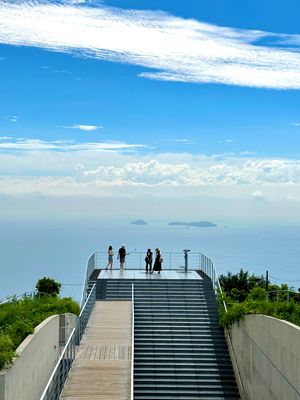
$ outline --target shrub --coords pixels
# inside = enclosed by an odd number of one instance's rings
[[[8,365],[12,363],[13,358],[17,354],[15,354],[13,342],[9,336],[5,334],[0,332],[0,369],[4,367],[6,365]]]
[[[219,307],[220,324],[224,327],[228,327],[234,323],[240,321],[245,315],[254,314],[261,314],[271,316],[288,321],[300,326],[300,305],[293,301],[287,302],[275,302],[266,300],[266,293],[264,289],[256,287],[249,294],[245,301],[240,303],[232,301],[232,299],[227,297],[225,300],[228,305],[228,312],[226,313],[221,303]]]
[[[45,277],[40,279],[39,279],[36,285],[36,287],[37,291],[43,295],[47,294],[53,296],[58,296],[59,292],[60,292],[61,284],[50,278]]]
[[[263,276],[259,277],[255,275],[249,275],[249,272],[242,269],[236,274],[228,273],[227,276],[221,275],[219,278],[221,286],[226,295],[231,297],[232,299],[240,302],[245,300],[250,292],[254,287],[265,287],[265,280]]]
[[[79,315],[80,310],[79,305],[69,298],[65,298],[61,299],[56,297],[46,297],[25,298],[22,300],[15,300],[11,302],[0,305],[0,369],[7,363],[11,363],[16,349],[25,338],[29,334],[33,332],[35,327],[48,317],[55,314],[72,313]]]

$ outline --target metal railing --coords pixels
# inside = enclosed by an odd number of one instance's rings
[[[72,331],[70,336],[53,371],[41,397],[40,400],[59,400],[59,398],[70,370],[76,353],[75,349],[76,347],[76,330],[75,327]]]
[[[81,308],[83,308],[87,298],[88,285],[89,279],[92,273],[96,267],[96,254],[98,253],[92,253],[88,259],[84,277],[84,282],[82,290],[81,303]]]
[[[248,397],[244,388],[237,362],[234,351],[231,338],[230,331],[226,328],[224,328],[225,336],[227,343],[236,379],[241,396],[242,400],[248,400]],[[217,272],[211,260],[210,260],[212,264],[210,266],[208,275],[212,281],[213,286],[218,302],[220,298],[226,313],[228,312],[228,308],[225,300],[223,292]]]
[[[86,327],[96,300],[96,284],[94,284],[79,315],[78,328],[78,344],[79,344],[83,334]]]
[[[163,265],[163,270],[175,270],[187,268],[189,270],[201,270],[209,276],[213,276],[214,270],[212,260],[204,254],[200,252],[191,252],[185,253],[185,251],[178,252],[162,251]],[[86,275],[87,279],[91,274],[94,269],[105,269],[108,261],[108,256],[107,252],[95,252],[89,257]],[[125,268],[131,270],[140,270],[145,268],[145,260],[146,252],[129,251],[126,256]],[[119,268],[119,262],[117,258],[117,253],[114,256],[114,263],[113,268]]]
[[[94,284],[90,292],[80,313],[78,320],[77,327],[72,330],[71,334],[51,375],[44,391],[40,399],[41,400],[59,400],[62,391],[76,354],[76,346],[79,344],[87,324],[96,300],[96,284]]]
[[[290,302],[290,300],[295,299],[295,296],[299,301],[300,295],[300,293],[291,290],[285,289],[286,290],[280,289],[279,290],[269,291],[266,292],[266,300],[269,301],[269,300],[274,301],[276,298],[276,302]]]
[[[131,335],[131,400],[134,400],[134,335],[135,317],[134,298],[134,283],[132,283],[132,302],[131,306],[132,312],[132,317],[131,330],[132,328]]]
[[[0,302],[0,305],[5,304],[16,301],[21,300],[27,299],[31,299],[36,297],[40,298],[41,297],[55,297],[55,296],[48,293],[35,291],[30,291],[32,292],[25,292],[21,294],[12,296],[3,301]]]

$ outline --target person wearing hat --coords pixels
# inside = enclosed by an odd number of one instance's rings
[[[126,251],[125,246],[123,243],[122,245],[118,252],[118,257],[117,257],[120,261],[120,270],[123,271],[124,269],[125,263]]]
[[[156,255],[155,260],[152,272],[151,273],[153,273],[155,271],[157,271],[159,275],[162,269],[162,264],[163,260],[161,256],[160,250],[157,248],[155,249]]]

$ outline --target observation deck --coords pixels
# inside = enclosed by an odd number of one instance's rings
[[[77,329],[74,330],[74,348],[59,366],[41,400],[105,400],[158,400],[240,399],[224,334],[218,323],[218,317],[216,293],[220,286],[212,261],[205,254],[186,251],[181,253],[167,252],[162,253],[164,261],[161,273],[146,273],[144,266],[145,253],[135,252],[127,255],[125,269],[120,271],[117,259],[111,271],[106,269],[107,261],[107,253],[93,253],[88,260],[82,298],[82,308]]]

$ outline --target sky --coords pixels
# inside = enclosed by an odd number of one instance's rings
[[[259,0],[244,2],[237,0],[124,0],[120,1],[64,0],[0,0],[0,211],[2,219],[17,218],[123,218],[184,219],[222,221],[239,221],[300,222],[300,62],[299,1]]]

